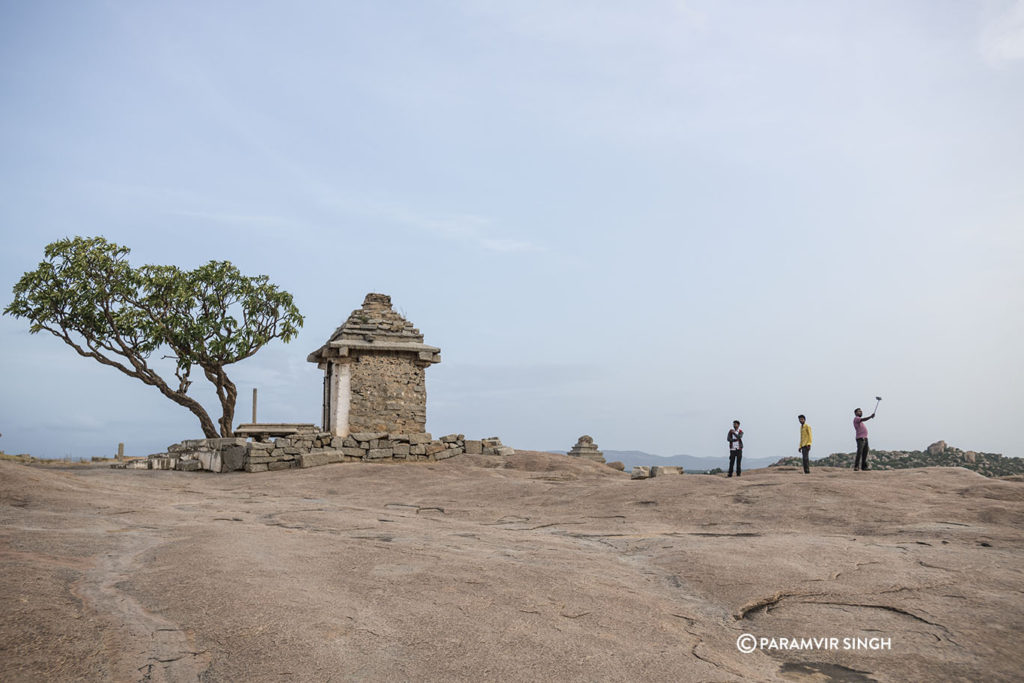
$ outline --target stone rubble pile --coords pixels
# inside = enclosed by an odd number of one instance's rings
[[[315,429],[265,441],[248,441],[244,438],[228,438],[187,440],[168,447],[167,452],[151,455],[147,458],[115,463],[111,468],[225,472],[237,471],[260,472],[312,467],[344,462],[440,461],[463,453],[472,454],[505,456],[514,454],[514,448],[503,446],[498,436],[479,440],[467,440],[463,434],[451,434],[435,439],[428,433],[400,434],[381,432],[362,432],[339,438]]]
[[[598,450],[598,446],[594,442],[592,437],[588,435],[584,435],[579,438],[577,442],[568,453],[569,456],[576,457],[582,457],[603,464],[605,460],[602,452]]]
[[[642,466],[634,465],[631,470],[631,479],[646,479],[659,476],[680,475],[684,473],[682,466]]]

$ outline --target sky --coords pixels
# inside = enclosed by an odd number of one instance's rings
[[[100,235],[131,249],[131,263],[193,266],[224,259],[291,292],[306,321],[300,334],[228,369],[239,388],[238,421],[251,418],[251,390],[258,387],[261,422],[319,422],[323,374],[306,359],[371,291],[386,293],[444,359],[427,370],[429,432],[498,437],[518,449],[566,450],[584,433],[605,449],[727,457],[726,431],[740,419],[748,458],[796,455],[801,412],[815,430],[812,457],[854,450],[853,410],[881,404],[869,432],[873,449],[921,449],[940,439],[960,448],[1024,457],[1019,427],[1024,397],[1024,1],[617,1],[612,0],[188,2],[0,0],[0,305],[10,304],[14,283],[41,262],[46,244],[65,237]],[[31,336],[28,320],[0,316],[0,451],[48,457],[110,456],[123,441],[130,456],[150,454],[202,433],[193,415],[137,381],[83,357],[46,332]],[[196,382],[192,390],[217,418],[215,397]]]

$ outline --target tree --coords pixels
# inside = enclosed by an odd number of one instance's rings
[[[198,417],[205,437],[231,436],[238,389],[225,372],[225,367],[251,356],[276,337],[290,342],[304,322],[290,295],[269,282],[268,276],[245,277],[231,262],[213,261],[188,272],[173,266],[147,265],[134,269],[126,259],[131,250],[100,237],[76,237],[53,242],[45,248],[45,259],[36,270],[25,273],[13,289],[14,300],[3,313],[31,321],[30,333],[47,331],[64,341],[79,354],[112,367],[151,386]],[[203,406],[188,394],[192,369],[198,367],[213,385],[221,406],[219,430]],[[175,362],[176,389],[148,364],[152,354],[163,347]]]

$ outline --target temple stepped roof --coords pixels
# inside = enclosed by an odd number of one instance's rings
[[[362,307],[353,311],[346,321],[338,327],[327,342],[319,349],[308,356],[307,361],[319,363],[330,357],[346,357],[351,350],[407,352],[416,354],[421,361],[435,363],[440,361],[440,349],[424,344],[421,332],[393,309],[390,296],[378,293],[371,293],[366,296]]]

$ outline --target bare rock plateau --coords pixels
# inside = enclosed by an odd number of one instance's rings
[[[308,470],[224,475],[99,467],[45,468],[0,461],[0,680],[217,681],[505,681],[794,681],[1021,680],[1024,676],[1024,485],[953,468],[859,472],[822,467],[807,475],[785,466],[744,472],[742,478],[690,474],[641,480],[588,459],[520,451],[507,456],[460,455],[441,462],[335,464]],[[737,647],[746,633],[759,645],[748,654]],[[818,638],[818,644],[793,648],[791,640]]]

